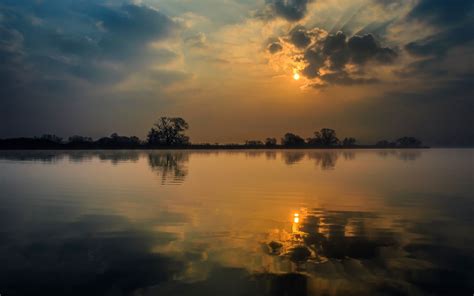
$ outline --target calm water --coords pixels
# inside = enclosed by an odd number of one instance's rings
[[[474,288],[473,190],[474,150],[430,150],[301,150],[296,151],[192,152],[174,151],[0,152],[0,292],[1,296],[22,295],[317,295],[472,295]]]

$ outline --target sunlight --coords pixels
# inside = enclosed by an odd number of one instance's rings
[[[299,74],[295,72],[293,76],[294,81],[295,80],[299,80],[300,79],[300,75]]]
[[[299,214],[297,213],[295,213],[293,218],[293,222],[295,223],[299,223]]]

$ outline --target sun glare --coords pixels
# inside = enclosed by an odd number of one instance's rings
[[[294,73],[293,78],[295,80],[299,80],[300,79],[300,75],[298,73]]]
[[[294,224],[295,223],[299,223],[299,215],[300,214],[296,213],[292,216],[294,216],[293,219]]]

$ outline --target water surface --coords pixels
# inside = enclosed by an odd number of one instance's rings
[[[474,208],[473,187],[473,149],[393,150],[185,151],[0,151],[0,295],[348,295],[471,295],[474,291],[474,240],[472,234]]]

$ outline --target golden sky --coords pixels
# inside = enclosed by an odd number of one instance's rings
[[[366,143],[385,138],[391,139],[406,135],[417,136],[429,144],[468,144],[472,142],[472,76],[473,46],[472,39],[472,1],[452,2],[420,0],[267,0],[263,1],[231,0],[183,0],[101,1],[56,1],[5,1],[0,7],[0,54],[2,85],[1,114],[6,119],[0,130],[0,136],[29,136],[48,132],[63,135],[80,134],[98,137],[115,132],[143,137],[158,116],[182,116],[189,122],[191,141],[196,142],[241,142],[247,139],[278,138],[290,130],[305,137],[324,127],[336,128],[339,136],[353,136]]]

